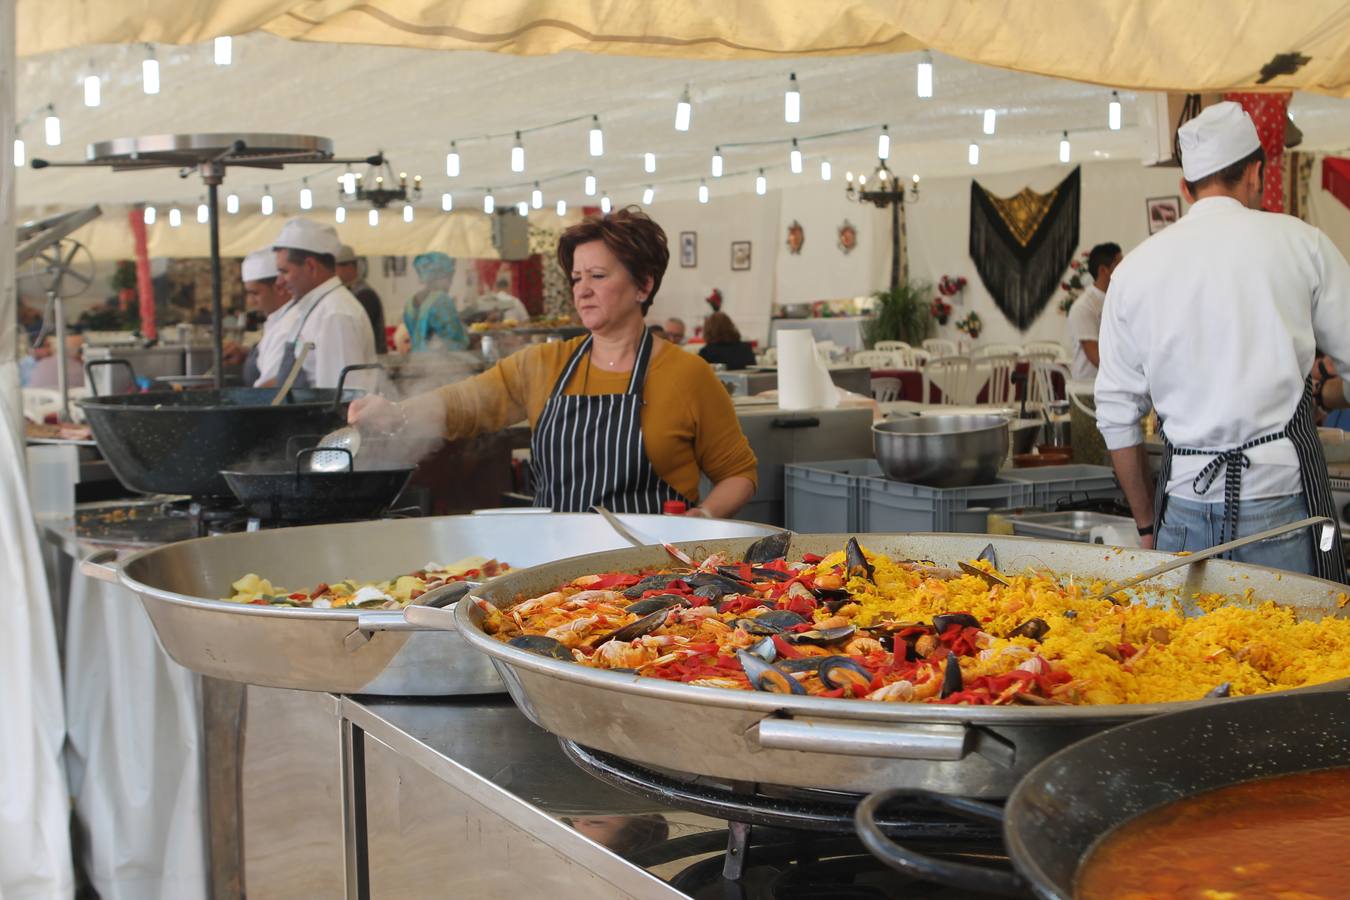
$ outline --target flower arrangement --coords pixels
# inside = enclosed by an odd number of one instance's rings
[[[933,318],[937,321],[939,325],[946,325],[952,313],[953,309],[951,304],[944,300],[942,296],[938,296],[933,298],[930,308],[930,312]]]
[[[1061,289],[1066,292],[1057,305],[1060,313],[1067,316],[1073,304],[1077,298],[1092,280],[1089,276],[1087,269],[1088,251],[1070,261],[1069,272],[1069,277],[1061,283]]]
[[[964,276],[954,276],[943,275],[940,280],[938,286],[939,292],[944,296],[955,296],[963,291],[968,282]]]
[[[710,294],[705,298],[705,302],[709,305],[714,312],[720,312],[723,301],[723,297],[719,289],[714,288]]]
[[[976,312],[972,311],[955,323],[955,327],[959,330],[967,334],[973,340],[978,338],[982,330],[982,321]]]

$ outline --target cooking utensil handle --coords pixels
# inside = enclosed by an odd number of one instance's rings
[[[417,606],[429,608],[444,608],[459,600],[471,590],[482,583],[478,582],[461,581],[441,586],[423,594],[410,603],[409,606]]]
[[[97,367],[104,366],[124,366],[130,374],[133,387],[137,387],[137,377],[133,366],[129,360],[118,358],[91,360],[84,363],[87,383],[92,396],[99,396],[92,370]]]
[[[1335,521],[1328,517],[1318,517],[1314,516],[1279,526],[1245,537],[1225,543],[1172,560],[1125,581],[1117,583],[1101,594],[1099,598],[1105,598],[1170,571],[1196,563],[1235,549],[1279,536],[1308,527],[1312,527],[1321,524],[1327,527],[1334,539]],[[1327,544],[1325,533],[1319,539],[1319,546]]]
[[[302,466],[302,461],[310,458],[317,453],[334,453],[345,454],[347,458],[347,472],[354,472],[354,460],[351,451],[345,448],[335,447],[311,447],[300,450],[296,455],[295,468],[295,475],[299,476],[309,473],[309,469]]]
[[[367,644],[378,632],[407,632],[427,630],[425,626],[418,625],[411,620],[405,618],[403,610],[378,610],[359,614],[356,627],[344,638],[344,644],[349,651],[354,652]],[[436,612],[448,613],[444,609]],[[426,607],[415,607],[422,610]]]
[[[907,875],[956,887],[974,893],[991,893],[1012,896],[1024,896],[1030,892],[1030,884],[1016,872],[1006,872],[979,866],[936,859],[914,851],[892,841],[876,823],[876,813],[883,806],[899,800],[907,810],[918,807],[953,813],[969,819],[1001,825],[1003,820],[1002,810],[997,806],[969,799],[910,789],[891,789],[871,794],[860,803],[854,812],[854,823],[860,840],[873,855],[888,866]]]
[[[270,405],[275,406],[281,405],[288,395],[302,368],[303,364],[309,353],[315,346],[313,342],[304,342],[301,347],[281,387],[272,400]]]
[[[964,725],[931,724],[908,728],[890,726],[879,727],[804,719],[766,718],[757,723],[757,738],[761,748],[770,749],[841,754],[857,756],[938,761],[960,761],[973,749],[973,735]]]
[[[377,363],[371,363],[367,364],[358,364],[345,367],[341,370],[336,390],[333,407],[336,412],[340,407],[343,394],[344,384],[349,373],[360,370],[378,369],[383,370],[383,364]]]
[[[91,553],[80,561],[79,568],[81,574],[111,583],[118,583],[119,567],[108,564],[116,560],[119,552],[114,549],[101,549]]]
[[[407,622],[419,629],[436,629],[446,631],[457,631],[454,611],[447,609],[427,606],[413,605],[406,607],[403,611],[403,615]]]
[[[610,526],[618,535],[628,541],[635,547],[644,547],[649,543],[639,538],[611,512],[603,506],[597,505],[592,507]]]
[[[817,417],[776,417],[771,420],[770,425],[772,428],[783,429],[789,429],[810,428],[819,427],[822,421]]]

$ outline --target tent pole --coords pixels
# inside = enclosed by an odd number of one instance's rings
[[[212,339],[214,382],[216,390],[223,390],[224,382],[223,339],[223,310],[219,237],[218,196],[218,179],[207,178],[210,242],[212,306]]]

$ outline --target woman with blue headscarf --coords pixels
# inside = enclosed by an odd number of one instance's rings
[[[440,348],[455,350],[465,350],[469,341],[453,300],[448,291],[455,272],[455,261],[443,252],[430,252],[416,256],[412,264],[423,287],[406,303],[402,322],[408,334],[412,353]]]

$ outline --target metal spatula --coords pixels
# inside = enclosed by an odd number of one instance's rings
[[[620,536],[636,547],[647,546],[655,542],[640,538],[636,535],[613,513],[603,506],[597,505],[592,507]],[[699,568],[692,559],[669,543],[663,543],[664,547],[669,554],[678,561],[692,568]]]

